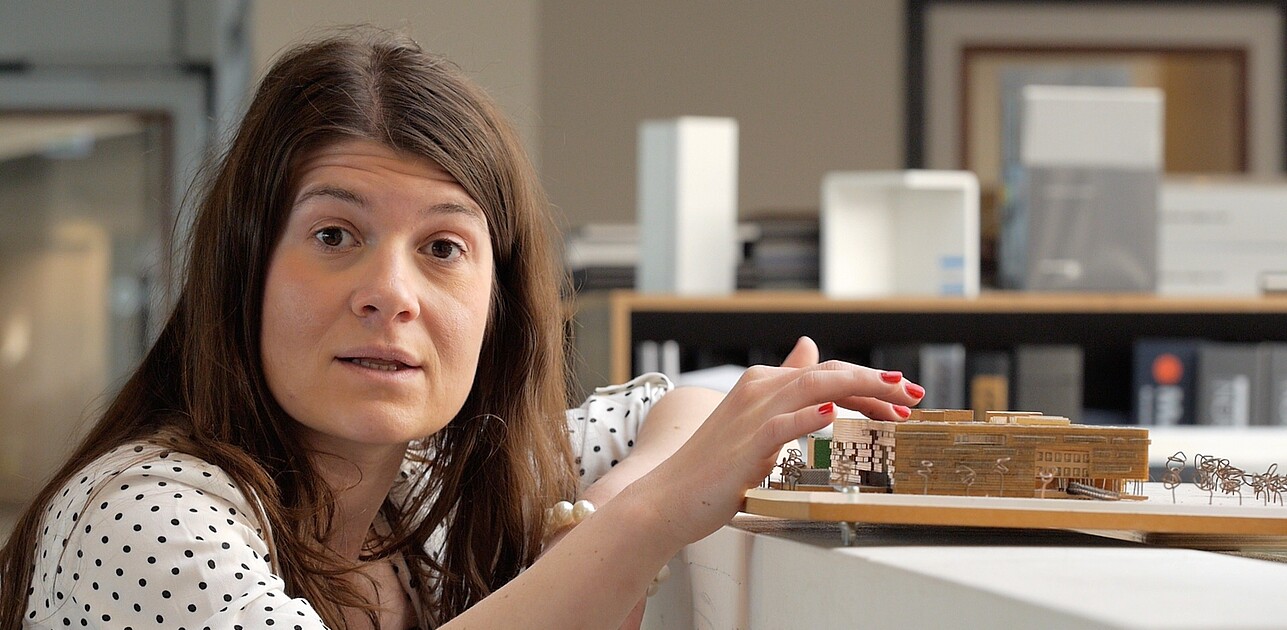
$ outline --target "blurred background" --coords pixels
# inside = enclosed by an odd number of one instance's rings
[[[985,286],[993,279],[1006,143],[1002,112],[1015,73],[1079,83],[1155,87],[1166,91],[1166,173],[1278,175],[1283,165],[1283,2],[935,2],[904,0],[802,0],[794,2],[533,0],[320,0],[305,2],[266,0],[0,0],[0,329],[0,533],[140,358],[166,312],[173,287],[168,253],[186,228],[181,206],[196,168],[218,149],[259,75],[283,48],[338,25],[365,23],[406,31],[429,49],[447,55],[488,90],[519,128],[569,236],[599,224],[629,224],[636,218],[637,129],[641,120],[693,115],[735,118],[738,123],[737,214],[740,222],[762,221],[756,235],[768,235],[774,225],[813,236],[813,270],[756,287],[816,288],[819,185],[827,172],[919,168],[972,170],[981,179],[981,254]]]

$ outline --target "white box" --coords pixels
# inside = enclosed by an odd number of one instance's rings
[[[1160,295],[1258,295],[1261,291],[1261,274],[1287,271],[1287,181],[1260,181],[1223,178],[1170,178],[1161,185],[1158,228],[1159,247],[1158,270]]]
[[[1163,162],[1163,93],[1153,88],[1030,85],[1022,89],[1024,111],[1020,141],[1021,162],[1028,167],[1078,167],[1159,170]]]
[[[979,183],[974,173],[963,171],[832,172],[823,179],[821,210],[821,280],[824,293],[831,297],[872,297],[892,295],[951,295],[973,297],[979,294]]]
[[[738,129],[736,120],[727,118],[682,117],[675,119],[646,121],[640,125],[637,204],[640,235],[640,257],[636,285],[640,292],[695,295],[726,294],[735,290],[738,255],[737,212],[737,155]]]

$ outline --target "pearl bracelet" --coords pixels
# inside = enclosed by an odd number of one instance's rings
[[[581,499],[573,503],[567,501],[560,501],[545,510],[545,517],[547,537],[557,533],[564,529],[579,524],[595,512],[596,506],[588,500]],[[652,597],[659,589],[660,585],[670,577],[671,572],[668,564],[663,566],[647,588],[647,596]]]
[[[581,499],[573,503],[566,501],[560,501],[550,508],[546,509],[545,513],[546,531],[548,536],[555,534],[563,529],[580,523],[590,516],[597,508],[588,500]]]

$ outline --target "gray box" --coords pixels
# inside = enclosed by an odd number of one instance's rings
[[[1153,291],[1157,283],[1157,216],[1159,173],[1162,167],[1163,119],[1163,94],[1152,88],[1027,85],[1021,89],[1018,163],[1006,169],[1008,204],[1003,208],[999,263],[1002,284],[1009,288],[1033,290]]]
[[[1157,200],[1158,174],[1154,171],[1075,167],[1036,167],[1028,169],[1025,200],[1028,210],[1025,248],[1022,252],[1023,286],[1031,290],[1150,291],[1156,287],[1157,263]]]
[[[1037,345],[1017,345],[1014,354],[1014,405],[1016,410],[1040,412],[1046,415],[1066,416],[1075,422],[1082,416],[1083,380],[1083,349],[1078,345]]]

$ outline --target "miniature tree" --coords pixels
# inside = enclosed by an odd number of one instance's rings
[[[788,450],[788,456],[784,458],[778,466],[782,474],[783,484],[783,488],[787,490],[795,490],[802,475],[804,464],[801,451],[793,448]]]
[[[965,464],[958,464],[955,470],[955,474],[962,474],[962,482],[965,487],[965,496],[970,496],[970,489],[976,479],[976,474],[972,467]]]
[[[1163,483],[1164,487],[1172,492],[1173,504],[1176,503],[1175,489],[1181,484],[1181,473],[1187,461],[1186,455],[1182,451],[1178,451],[1168,457],[1166,467],[1167,471],[1163,477]]]

